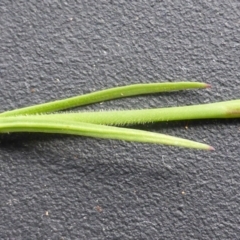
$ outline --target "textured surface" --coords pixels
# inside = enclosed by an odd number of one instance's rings
[[[235,239],[239,238],[240,210],[240,175],[239,120],[223,121],[214,120],[150,125],[140,127],[151,131],[162,132],[210,143],[216,148],[216,152],[206,152],[151,145],[79,137],[36,134],[14,134],[1,136],[0,151],[0,239]],[[0,5],[0,111],[75,95],[109,87],[134,83],[156,81],[195,80],[212,84],[212,89],[142,97],[113,101],[86,107],[88,109],[135,108],[180,105],[240,98],[239,76],[240,48],[240,5],[238,1],[148,1],[48,1],[13,1],[1,0]]]

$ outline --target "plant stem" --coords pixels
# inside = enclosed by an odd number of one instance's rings
[[[162,108],[150,109],[134,110],[112,111],[89,112],[67,113],[60,113],[44,115],[38,115],[38,119],[42,117],[46,119],[46,117],[50,119],[59,119],[67,121],[76,121],[92,123],[97,124],[116,125],[139,124],[150,122],[166,121],[181,120],[204,119],[219,118],[240,118],[240,100],[232,100],[230,101],[226,101],[214,103],[188,106],[176,107]]]

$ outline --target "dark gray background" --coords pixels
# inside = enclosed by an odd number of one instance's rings
[[[212,144],[216,149],[215,153],[154,145],[69,136],[36,134],[13,134],[0,136],[0,239],[239,239],[240,209],[240,162],[239,138],[240,124],[239,120],[207,120],[201,121],[146,125],[139,128],[183,137]],[[56,1],[49,0],[37,1],[15,1],[1,0],[0,5],[0,105],[1,111],[76,95],[119,85],[144,82],[157,82],[186,80],[206,82],[212,84],[212,89],[153,95],[108,102],[87,107],[86,109],[116,109],[144,108],[214,102],[224,100],[240,98],[239,74],[240,26],[240,1],[159,1],[155,0],[137,1]]]

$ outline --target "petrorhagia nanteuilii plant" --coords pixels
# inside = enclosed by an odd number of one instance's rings
[[[156,93],[181,90],[201,88],[209,88],[208,84],[197,82],[173,82],[169,83],[159,83],[135,84],[121,87],[117,87],[69,98],[36,105],[4,112],[0,114],[0,133],[13,132],[33,132],[56,133],[70,134],[94,137],[106,138],[140,142],[161,144],[207,150],[213,150],[214,148],[206,144],[167,135],[129,128],[117,127],[117,126],[133,124],[141,124],[149,122],[198,119],[215,118],[233,118],[240,117],[240,100],[235,100],[215,103],[176,107],[149,109],[113,111],[86,112],[52,113],[58,111],[103,101],[143,94]]]

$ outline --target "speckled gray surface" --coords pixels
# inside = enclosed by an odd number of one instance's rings
[[[35,134],[14,134],[1,136],[0,149],[0,239],[238,239],[240,232],[240,157],[239,142],[240,124],[239,120],[213,121],[203,121],[148,125],[141,127],[150,131],[162,132],[213,144],[216,149],[215,153],[144,144],[66,136]],[[75,95],[114,86],[140,82],[185,80],[206,82],[212,84],[212,89],[196,91],[191,91],[119,100],[87,107],[86,109],[135,108],[192,104],[240,98],[239,76],[240,48],[240,3],[236,1],[114,1],[13,1],[1,0],[0,5],[0,111]]]

